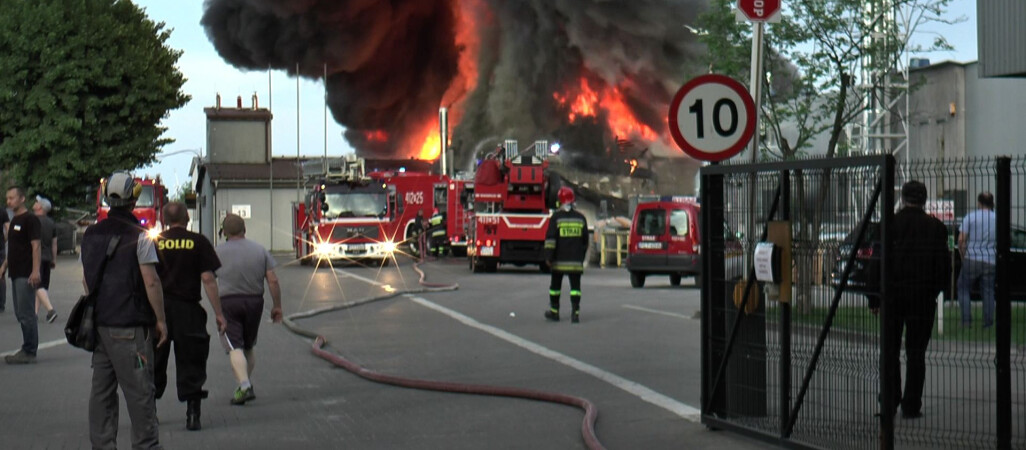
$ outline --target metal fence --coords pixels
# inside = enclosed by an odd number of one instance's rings
[[[703,420],[707,425],[743,432],[783,446],[818,448],[1026,448],[1026,300],[1026,262],[1026,209],[1026,159],[918,161],[899,166],[889,155],[732,166],[710,166],[702,169],[703,249],[702,312]],[[897,272],[888,229],[894,219],[902,183],[915,179],[928,186],[927,212],[945,222],[948,240],[946,287],[938,298],[925,358],[926,374],[922,397],[922,417],[905,419],[900,412],[897,393],[903,392],[909,358],[903,353],[897,366],[880,351],[903,343],[882,331],[895,328],[904,300],[888,281]],[[996,322],[984,329],[980,288],[971,290],[973,325],[963,328],[957,283],[961,259],[956,245],[961,218],[976,209],[976,195],[983,191],[993,192],[997,202]],[[790,264],[786,264],[779,292],[755,281],[751,251],[775,231],[789,239]],[[879,316],[868,307],[878,299]],[[902,384],[893,382],[894,371],[900,372]]]

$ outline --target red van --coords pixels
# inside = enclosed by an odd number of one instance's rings
[[[700,207],[694,197],[672,196],[674,197],[661,197],[659,201],[640,203],[636,208],[632,222],[628,243],[628,256],[626,265],[630,273],[631,285],[635,288],[642,288],[648,275],[669,275],[671,285],[679,286],[683,276],[694,276],[696,286],[700,285],[701,262],[700,256],[699,213]]]

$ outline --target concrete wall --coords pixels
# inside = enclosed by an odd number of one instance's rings
[[[212,225],[213,235],[207,235],[215,245],[224,239],[216,234],[222,219],[235,208],[248,206],[250,217],[246,219],[247,237],[276,252],[289,252],[293,250],[291,238],[292,234],[292,206],[296,199],[296,188],[275,188],[272,193],[266,188],[221,188],[217,190],[207,214],[213,213],[213,221],[204,216],[203,221]]]
[[[209,154],[209,162],[216,163],[226,162],[231,163],[257,163],[266,164],[268,160],[268,139],[267,132],[268,122],[260,121],[239,121],[207,120],[207,147]]]
[[[966,119],[965,68],[959,64],[943,64],[911,72],[911,79],[914,89],[911,95],[909,105],[909,123],[910,159],[939,158],[960,158],[966,156]],[[955,109],[954,116],[950,112],[953,104]]]
[[[1026,154],[1026,123],[1023,119],[1023,115],[1026,110],[1026,80],[1013,78],[979,78],[979,64],[971,64],[966,67],[966,79],[967,102],[965,115],[967,119],[967,146],[970,154],[980,156],[1017,155]]]

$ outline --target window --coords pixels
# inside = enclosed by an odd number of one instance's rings
[[[672,210],[670,214],[670,231],[672,236],[687,236],[689,231],[689,219],[687,211],[683,210]]]
[[[638,235],[663,235],[665,232],[665,223],[666,211],[662,209],[652,209],[648,210],[643,210],[639,215]]]
[[[328,210],[325,214],[325,218],[358,217],[372,217],[383,216],[387,211],[386,194],[382,192],[380,193],[327,193],[325,201],[328,206]]]

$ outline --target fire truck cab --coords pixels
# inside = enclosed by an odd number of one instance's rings
[[[475,175],[473,198],[475,202],[474,212],[470,219],[467,251],[470,269],[474,272],[487,271],[493,273],[501,262],[517,265],[538,264],[542,271],[547,271],[544,252],[544,241],[551,213],[547,196],[549,184],[547,176],[548,160],[528,152],[520,153],[516,152],[516,141],[507,140],[505,157],[497,154],[482,161]],[[533,145],[535,154],[548,155],[548,141],[538,141]]]
[[[330,161],[323,176],[308,193],[304,202],[294,206],[294,244],[297,258],[304,264],[322,260],[353,260],[370,259],[388,262],[413,233],[412,225],[419,210],[427,217],[432,213],[431,195],[433,187],[442,177],[428,173],[397,170],[366,172],[364,160],[352,154],[344,158]]]
[[[158,233],[162,230],[163,222],[163,206],[168,203],[168,193],[159,176],[155,179],[147,178],[138,178],[134,180],[142,186],[139,197],[133,210],[133,215],[139,219],[140,225],[149,230],[154,230]],[[101,178],[100,187],[97,191],[96,201],[97,207],[97,221],[101,221],[107,218],[110,207],[106,202],[103,195],[103,186],[106,180]]]

